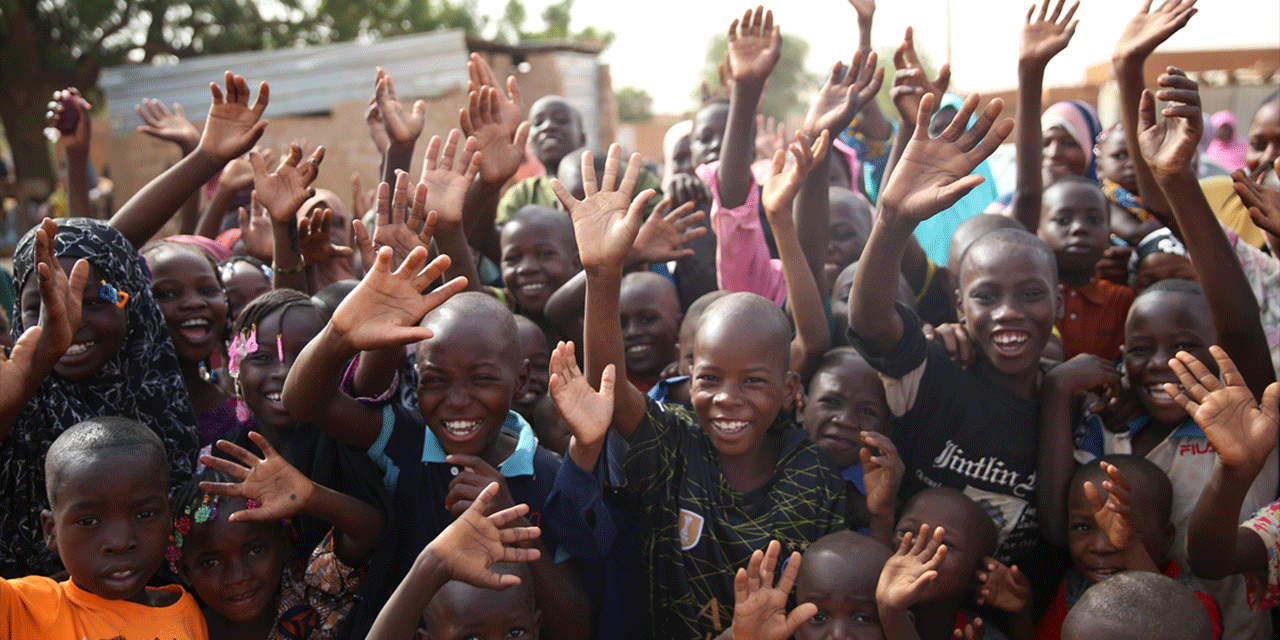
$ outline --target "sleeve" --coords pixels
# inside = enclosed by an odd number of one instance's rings
[[[892,349],[884,353],[878,353],[855,332],[851,328],[848,334],[852,345],[879,374],[884,384],[889,407],[895,416],[902,416],[913,406],[926,370],[929,348],[923,334],[920,320],[910,308],[899,302],[894,304],[903,321],[903,336]]]
[[[533,203],[532,188],[538,178],[530,178],[517,183],[507,190],[499,200],[495,221],[499,225],[505,224],[517,210],[526,205]]]
[[[1253,531],[1261,538],[1267,550],[1268,557],[1267,570],[1262,571],[1246,573],[1247,595],[1248,605],[1255,611],[1266,610],[1280,605],[1280,499],[1260,510],[1239,526]]]
[[[359,396],[355,386],[354,376],[362,355],[357,354],[349,364],[340,383],[340,391],[344,394],[367,406],[375,407],[384,404],[393,398],[400,385],[400,373],[398,369],[393,375],[392,380],[388,388],[375,397]]]
[[[680,456],[684,428],[693,420],[682,408],[646,398],[646,413],[632,438],[625,460],[626,492],[638,498],[638,503],[646,508],[659,503],[660,499],[656,494],[664,488],[670,487],[675,473],[674,467]]]
[[[321,594],[349,602],[364,575],[364,569],[348,566],[339,559],[334,550],[334,536],[335,530],[331,529],[322,541],[313,551],[308,562],[305,579],[309,594],[314,602],[317,595]]]
[[[720,205],[717,174],[719,161],[699,166],[694,172],[707,184],[713,200],[710,214],[711,226],[716,236],[717,283],[720,289],[756,293],[781,305],[787,296],[781,261],[771,258],[759,212],[759,188],[752,177],[746,200],[742,205],[727,210]]]
[[[552,490],[544,510],[544,522],[564,551],[577,560],[589,562],[600,562],[607,558],[617,538],[617,531],[611,508],[605,501],[601,481],[595,474],[587,472],[570,460],[565,460],[557,472]],[[599,464],[605,463],[603,453]]]
[[[30,576],[12,580],[0,580],[0,631],[4,632],[4,637],[17,639],[44,637],[44,633],[51,633],[58,616],[64,611],[62,591],[58,584],[50,578]]]

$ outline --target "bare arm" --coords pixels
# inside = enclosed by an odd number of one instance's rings
[[[753,120],[767,79],[781,55],[781,41],[780,28],[774,25],[772,11],[765,12],[762,6],[753,11],[748,10],[741,20],[741,32],[739,20],[735,19],[729,28],[727,62],[732,84],[727,128],[724,135],[718,172],[720,202],[725,209],[733,209],[744,203],[752,183],[750,167],[755,158],[754,142],[752,134]]]

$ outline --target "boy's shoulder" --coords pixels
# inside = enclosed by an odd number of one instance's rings
[[[1078,294],[1090,303],[1098,306],[1121,305],[1127,306],[1134,300],[1135,295],[1131,287],[1100,278],[1095,275],[1085,286],[1075,289],[1064,286],[1067,298],[1071,298]]]
[[[203,615],[194,597],[180,586],[146,587],[158,605],[150,606],[125,600],[109,600],[80,589],[70,580],[58,582],[44,576],[29,576],[0,582],[0,625],[9,628],[12,638],[87,637],[159,637],[200,640],[208,637]]]

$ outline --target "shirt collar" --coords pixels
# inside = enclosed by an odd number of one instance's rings
[[[516,412],[510,410],[501,428],[513,432],[518,438],[515,450],[507,459],[498,466],[498,471],[506,478],[533,474],[533,462],[537,441],[531,426]],[[421,462],[445,464],[447,454],[436,436],[429,428],[424,435]]]
[[[1170,433],[1169,439],[1187,437],[1206,438],[1205,434],[1192,418],[1189,417],[1181,423]],[[1145,428],[1150,424],[1151,418],[1150,414],[1145,414],[1132,420],[1125,425],[1130,438],[1134,438]]]

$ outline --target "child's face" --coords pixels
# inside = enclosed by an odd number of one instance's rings
[[[514,220],[505,224],[501,237],[502,278],[521,309],[530,312],[541,313],[550,295],[581,268],[576,253],[567,243],[562,230],[553,228],[551,224],[538,220]]]
[[[1092,508],[1085,496],[1082,479],[1072,485],[1069,498],[1068,546],[1074,565],[1092,584],[1100,581],[1126,569],[1121,553],[1111,543],[1105,532],[1098,525]],[[1160,522],[1153,508],[1137,508],[1143,504],[1149,504],[1149,500],[1139,500],[1140,497],[1148,497],[1139,484],[1141,478],[1133,474],[1127,476],[1130,482],[1135,506],[1132,513],[1139,538],[1149,556],[1158,564],[1163,562],[1171,545],[1171,523]],[[1090,478],[1105,501],[1108,495],[1101,485],[1104,478],[1100,473]]]
[[[687,135],[679,140],[674,146],[671,160],[674,167],[674,173],[680,174],[680,173],[692,175],[696,167],[693,162],[693,157],[691,145],[691,136]]]
[[[245,355],[241,362],[237,386],[241,397],[261,425],[285,430],[296,424],[281,402],[281,394],[286,377],[301,351],[322,329],[323,323],[316,311],[309,307],[290,307],[268,314],[257,326],[258,350]],[[277,349],[277,335],[283,348],[283,355]]]
[[[1042,138],[1043,149],[1042,174],[1046,186],[1063,177],[1070,176],[1083,176],[1088,167],[1088,160],[1083,149],[1067,131],[1058,125],[1043,131]]]
[[[889,429],[889,413],[883,387],[877,373],[860,356],[848,354],[817,371],[811,381],[803,415],[803,422],[812,439],[842,468],[858,461],[859,451],[862,447],[860,431],[887,433]]]
[[[511,407],[515,391],[523,385],[527,372],[514,361],[519,356],[511,354],[513,336],[506,336],[494,318],[488,315],[442,314],[426,324],[435,332],[431,339],[419,343],[417,354],[418,396],[420,411],[427,425],[447,453],[476,455],[487,460]]]
[[[541,612],[533,608],[527,590],[532,586],[524,584],[499,591],[486,590],[451,582],[439,591],[429,604],[423,617],[427,622],[427,629],[418,631],[418,639],[441,640],[537,640],[541,622]]]
[[[1109,179],[1132,192],[1136,193],[1138,188],[1132,161],[1129,157],[1122,130],[1114,129],[1107,136],[1097,147],[1097,159],[1096,164],[1099,177]]]
[[[870,212],[856,210],[865,209],[865,205],[857,200],[852,194],[848,192],[844,197],[832,197],[830,201],[829,232],[825,262],[835,266],[838,271],[859,259],[869,236],[870,228],[867,223],[870,219]]]
[[[1003,375],[1016,376],[1036,370],[1042,350],[1051,333],[1053,323],[1060,310],[1057,288],[1057,276],[1044,256],[1031,247],[1009,243],[987,243],[971,248],[961,266],[959,310],[960,319],[986,359]]]
[[[125,310],[103,299],[99,294],[104,278],[96,267],[91,265],[82,298],[81,321],[73,336],[71,345],[54,367],[54,371],[65,378],[73,380],[83,379],[96,373],[115,357],[124,343],[127,335],[127,314]],[[40,320],[41,302],[38,276],[34,271],[22,288],[20,303],[25,327],[37,326]],[[76,261],[72,258],[58,258],[63,270],[69,274]]]
[[[86,455],[80,460],[67,461],[55,492],[56,507],[40,513],[48,548],[58,554],[72,579],[79,588],[107,599],[146,603],[145,585],[162,563],[171,528],[168,494],[168,475],[158,453],[150,461],[139,461],[132,451],[118,450]]]
[[[152,272],[152,293],[164,316],[178,357],[186,362],[201,362],[207,360],[218,346],[225,331],[228,314],[227,300],[210,261],[191,251],[165,247],[151,253],[148,262]]]
[[[549,172],[554,172],[561,159],[571,151],[580,147],[585,139],[581,123],[573,109],[568,103],[560,99],[543,99],[534,104],[529,117],[531,123],[530,136],[531,145],[536,155]]]
[[[232,320],[237,318],[244,307],[250,302],[264,293],[271,290],[271,282],[262,271],[252,264],[242,261],[232,262],[232,269],[224,271],[223,282]]]
[[[830,549],[805,554],[796,588],[796,604],[813,603],[818,606],[818,613],[796,630],[795,640],[883,640],[884,636],[879,620],[875,595],[880,571],[883,567],[883,556],[877,564],[869,554],[847,556]]]
[[[540,399],[547,394],[549,379],[549,364],[550,352],[543,331],[534,323],[524,318],[517,318],[518,335],[523,359],[529,363],[529,375],[525,383],[516,393],[513,403],[518,411],[523,415],[527,412],[532,412]]]
[[[649,376],[657,375],[678,357],[676,346],[681,319],[678,305],[673,296],[663,294],[654,282],[625,282],[621,290],[619,305],[625,351],[625,362],[628,373]]]
[[[1074,182],[1055,185],[1045,190],[1038,234],[1054,251],[1060,271],[1074,273],[1090,273],[1105,251],[1109,241],[1108,203],[1097,188]]]
[[[898,522],[892,547],[898,549],[906,532],[918,537],[922,524],[944,528],[943,542],[947,548],[946,556],[937,568],[938,576],[925,590],[918,602],[929,603],[963,598],[971,589],[974,573],[987,552],[980,548],[978,523],[972,521],[972,511],[953,497],[931,493],[917,495],[909,504]]]
[[[229,514],[245,508],[244,500],[224,497],[220,499],[217,519],[202,525],[193,525],[192,533],[185,537],[179,569],[181,574],[204,604],[231,622],[251,622],[265,615],[274,616],[274,607],[283,570],[285,551],[285,543],[280,522],[231,522],[227,520]]]
[[[1209,315],[1207,303],[1203,298],[1176,292],[1162,292],[1144,296],[1133,303],[1125,326],[1124,363],[1130,387],[1157,423],[1167,425],[1179,423],[1187,417],[1186,412],[1163,389],[1164,382],[1180,385],[1177,377],[1167,363],[1179,351],[1187,351],[1216,373],[1216,365],[1207,347],[1216,343],[1216,333]]]
[[[1198,275],[1188,259],[1178,254],[1162,252],[1158,252],[1147,255],[1140,262],[1131,282],[1131,287],[1136,295],[1141,294],[1145,289],[1159,281],[1176,278],[1199,282]]]
[[[788,409],[792,406],[798,383],[795,374],[789,373],[785,350],[769,343],[769,339],[752,330],[750,323],[740,318],[724,322],[706,323],[706,315],[696,335],[691,390],[693,407],[699,421],[720,455],[728,457],[757,453],[766,432],[776,419],[780,410]]]
[[[1255,115],[1252,125],[1249,131],[1249,147],[1246,153],[1246,160],[1248,168],[1252,172],[1261,165],[1272,163],[1280,154],[1280,100],[1273,100],[1263,105]]]
[[[690,144],[694,166],[696,167],[719,159],[722,139],[727,126],[729,108],[727,104],[719,103],[714,103],[700,110],[694,117]]]

